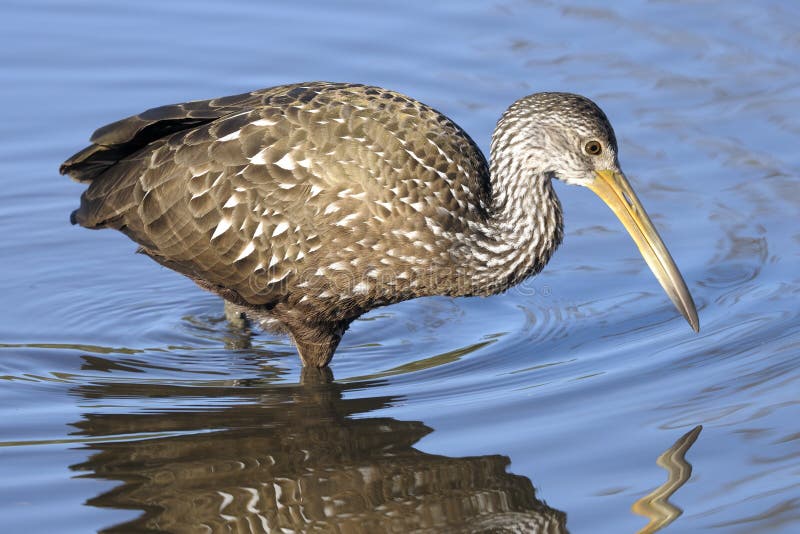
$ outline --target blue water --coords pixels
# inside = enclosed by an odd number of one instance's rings
[[[696,531],[739,532],[797,532],[800,528],[800,125],[800,8],[789,2],[621,1],[601,7],[589,2],[308,2],[291,6],[254,2],[4,1],[0,18],[0,296],[0,515],[6,532],[259,532],[282,527],[297,531],[382,532],[461,532],[549,524],[574,532]],[[486,150],[496,119],[513,100],[536,90],[582,92],[600,103],[615,126],[624,167],[679,265],[698,305],[702,332],[694,335],[663,294],[620,224],[591,192],[559,185],[566,222],[566,240],[542,274],[503,295],[485,299],[422,299],[374,311],[352,325],[336,355],[329,376],[305,375],[288,340],[261,332],[251,339],[225,325],[220,300],[139,254],[123,234],[70,227],[68,217],[84,187],[58,175],[58,163],[82,147],[95,127],[156,105],[231,94],[278,84],[319,79],[370,83],[402,91],[450,115]]]

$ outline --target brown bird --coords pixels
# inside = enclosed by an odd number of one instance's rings
[[[681,275],[618,164],[616,135],[603,111],[588,98],[568,93],[536,93],[516,101],[502,115],[492,136],[490,164],[467,133],[445,115],[413,99],[390,90],[355,84],[316,82],[280,86],[222,98],[158,107],[100,128],[92,135],[91,145],[65,161],[60,172],[89,185],[70,221],[88,228],[117,228],[140,245],[139,251],[223,297],[228,308],[245,313],[266,328],[287,331],[306,366],[326,366],[350,323],[369,309],[423,296],[436,295],[463,296],[497,294],[541,271],[563,238],[562,212],[551,179],[589,187],[607,203],[628,230],[662,287],[695,331],[700,328],[695,306]]]

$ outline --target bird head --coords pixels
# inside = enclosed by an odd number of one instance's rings
[[[606,115],[594,102],[580,95],[546,92],[527,96],[512,104],[500,120],[492,148],[493,152],[505,150],[511,151],[513,157],[509,158],[528,171],[539,175],[558,179],[568,184],[587,187],[600,197],[620,220],[633,239],[646,262],[673,303],[695,331],[699,331],[699,321],[694,303],[682,276],[648,215],[619,165],[617,143],[613,129]]]

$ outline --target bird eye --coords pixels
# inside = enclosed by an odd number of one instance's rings
[[[584,147],[585,152],[589,155],[596,156],[602,153],[602,146],[600,142],[595,140],[591,140],[586,143]]]

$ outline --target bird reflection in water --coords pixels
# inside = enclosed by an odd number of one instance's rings
[[[89,473],[80,476],[123,482],[119,486],[88,501],[91,506],[144,511],[134,520],[107,528],[103,532],[330,532],[355,533],[392,532],[566,532],[566,515],[538,500],[530,479],[505,472],[510,459],[500,455],[457,458],[428,454],[415,449],[412,445],[433,430],[420,422],[380,417],[353,417],[387,407],[400,399],[390,397],[346,398],[349,390],[364,389],[365,383],[346,384],[333,382],[330,369],[304,368],[301,384],[274,384],[279,372],[262,365],[262,378],[249,383],[189,387],[165,383],[96,383],[75,388],[74,393],[86,400],[117,398],[175,399],[205,398],[204,408],[127,414],[87,413],[75,425],[81,435],[110,440],[88,444],[88,460],[71,468]],[[132,436],[127,442],[112,439],[124,435]],[[102,360],[94,359],[90,364],[96,367]]]
[[[664,528],[676,520],[683,512],[682,510],[670,502],[669,498],[688,481],[692,473],[692,465],[685,459],[685,455],[694,443],[702,430],[702,426],[697,426],[680,438],[668,449],[658,457],[656,463],[668,472],[668,481],[635,502],[632,507],[632,512],[649,518],[649,523],[638,534],[651,534]]]

